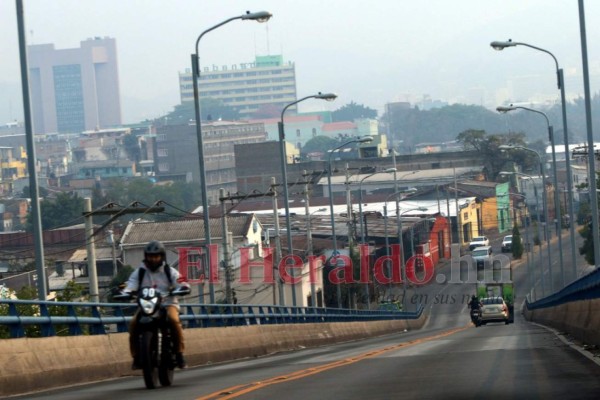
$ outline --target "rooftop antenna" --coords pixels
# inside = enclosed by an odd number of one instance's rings
[[[269,33],[269,25],[267,22],[265,25],[267,37],[266,36],[267,42],[267,55],[270,55],[270,50]]]
[[[257,52],[256,36],[256,34],[255,32],[253,36],[254,42],[254,48],[255,58],[256,60]]]

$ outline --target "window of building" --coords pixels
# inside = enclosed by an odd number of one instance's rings
[[[158,170],[159,168],[159,172],[168,172],[169,170],[169,164],[167,163],[159,163]]]

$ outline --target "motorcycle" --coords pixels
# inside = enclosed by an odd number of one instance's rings
[[[137,320],[137,352],[146,388],[151,389],[158,387],[159,383],[163,386],[170,386],[173,382],[174,370],[176,366],[176,350],[173,342],[165,308],[161,304],[164,296],[157,290],[151,287],[141,287],[137,294],[123,293],[114,297],[119,300],[129,300],[137,296],[138,311],[135,316]],[[171,291],[168,295],[177,296],[184,296],[190,293],[190,286],[181,285]]]
[[[482,322],[481,317],[481,309],[473,309],[470,311],[470,315],[472,323],[477,327],[481,326]]]

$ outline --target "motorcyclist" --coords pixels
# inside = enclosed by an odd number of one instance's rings
[[[468,305],[470,305],[471,309],[471,311],[480,309],[482,304],[476,295],[472,295],[472,296],[469,302],[468,301]]]
[[[130,276],[123,292],[128,293],[138,291],[140,287],[147,286],[154,287],[163,294],[168,293],[174,288],[179,278],[179,272],[175,269],[170,267],[166,262],[166,253],[164,245],[158,241],[151,241],[145,246],[144,253],[144,259],[141,264]],[[176,296],[168,296],[163,299],[162,305],[165,307],[167,314],[167,320],[171,327],[172,337],[176,350],[176,362],[178,367],[182,369],[188,367],[183,355],[184,347],[184,338],[183,331],[179,316],[179,304]],[[137,344],[136,340],[137,336],[137,319],[135,316],[131,321],[129,328],[129,338],[130,352],[133,359],[132,369],[140,369],[140,364],[137,352]],[[143,282],[140,282],[140,270],[145,269],[143,276]]]

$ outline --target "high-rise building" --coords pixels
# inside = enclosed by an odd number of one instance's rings
[[[77,133],[83,131],[113,127],[121,124],[121,112],[116,43],[114,38],[95,38],[80,42],[80,48],[62,49],[55,49],[53,44],[28,45],[28,58],[34,133]]]
[[[225,65],[221,67],[214,65],[210,67],[205,66],[201,68],[199,84],[199,98],[211,98],[222,100],[224,104],[236,108],[242,118],[254,118],[256,112],[262,109],[270,107],[280,111],[288,104],[297,100],[295,66],[292,62],[284,63],[282,55],[271,55],[267,56],[257,56],[255,62],[229,66]],[[193,83],[191,69],[179,74],[181,102],[193,102]],[[296,110],[295,105],[289,110]]]

